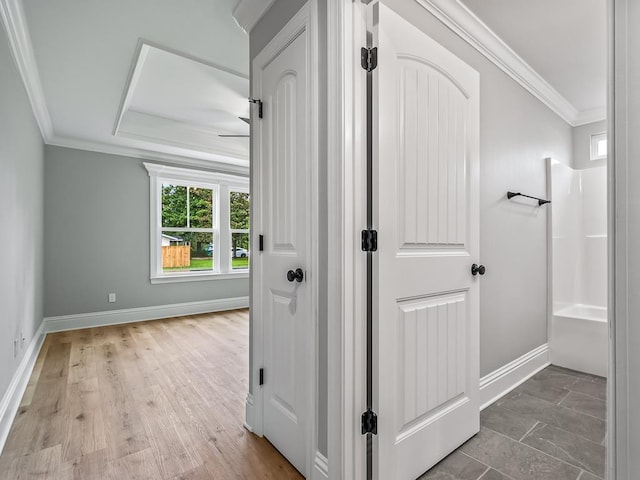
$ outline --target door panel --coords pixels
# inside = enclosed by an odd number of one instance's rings
[[[308,33],[304,30],[266,64],[261,73],[261,94],[264,105],[264,117],[259,123],[261,144],[257,159],[260,163],[260,196],[264,250],[261,254],[260,275],[261,302],[258,306],[264,325],[264,339],[263,434],[301,473],[306,474],[309,391],[309,339],[312,335],[307,282],[288,281],[286,272],[299,268],[306,269],[309,234],[308,210],[309,159],[308,142],[307,41]]]
[[[478,261],[478,166],[479,76],[474,70],[382,3],[369,6],[370,31],[378,53],[378,66],[373,72],[373,169],[374,223],[378,231],[378,252],[373,256],[374,368],[374,409],[378,415],[378,433],[375,443],[374,473],[378,479],[414,480],[479,430],[479,329],[478,280],[470,274],[471,264]]]

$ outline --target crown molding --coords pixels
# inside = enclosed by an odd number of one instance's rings
[[[10,49],[21,77],[32,107],[33,112],[45,143],[53,134],[53,130],[51,118],[48,110],[37,66],[22,4],[20,0],[0,0],[0,14],[1,20],[7,33]]]
[[[249,161],[246,162],[246,166],[218,161],[214,160],[202,159],[142,149],[138,148],[98,142],[59,136],[55,135],[46,143],[49,145],[115,155],[123,156],[145,160],[158,161],[179,166],[183,166],[192,167],[244,176],[249,176]]]
[[[594,116],[595,111],[580,112],[558,92],[470,10],[458,0],[414,0],[420,5],[517,82],[524,88],[541,101],[571,126],[576,126],[595,121],[604,119],[604,107],[602,111],[602,118]]]
[[[245,32],[249,33],[255,25],[271,6],[275,0],[239,0],[232,12],[233,17],[236,22]]]

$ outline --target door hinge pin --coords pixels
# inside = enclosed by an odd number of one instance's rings
[[[263,251],[264,249],[264,237],[261,233],[259,236],[259,251]]]
[[[370,409],[369,409],[363,413],[361,418],[362,422],[362,435],[369,434],[377,435],[377,414]]]
[[[361,47],[361,64],[362,68],[368,72],[372,72],[377,66],[377,47],[369,48]]]
[[[377,231],[372,229],[362,230],[362,250],[366,252],[373,252],[377,251]]]
[[[261,100],[253,98],[254,97],[249,97],[248,100],[250,103],[259,105],[258,106],[258,118],[262,119],[263,117],[263,103]]]
[[[260,368],[259,371],[259,386],[262,386],[264,383],[264,368]]]

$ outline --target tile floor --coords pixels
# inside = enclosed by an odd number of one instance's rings
[[[552,365],[540,372],[481,413],[481,431],[466,443],[424,475],[418,480],[599,480],[604,477],[605,457],[606,379]]]

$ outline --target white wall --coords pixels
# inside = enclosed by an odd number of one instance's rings
[[[0,32],[0,188],[2,203],[0,210],[0,223],[2,230],[0,237],[1,251],[0,284],[0,399],[4,395],[17,367],[40,325],[43,317],[42,300],[43,242],[43,144],[41,135],[32,113],[31,106],[9,49],[6,33],[3,28]],[[19,338],[21,331],[25,337],[24,343],[19,342],[18,353],[14,356],[13,340]]]

